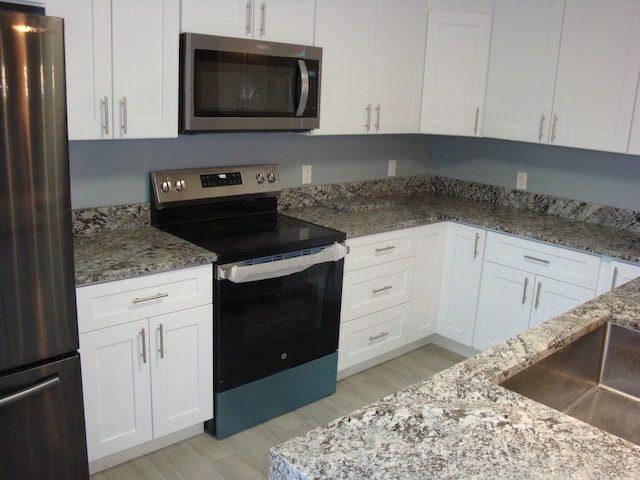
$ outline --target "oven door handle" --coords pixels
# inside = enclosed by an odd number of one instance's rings
[[[335,262],[345,257],[348,248],[344,245],[339,243],[335,243],[317,253],[271,262],[245,266],[236,264],[228,264],[217,267],[217,278],[220,280],[228,280],[235,283],[243,283],[263,280],[281,277],[304,271],[314,265],[330,262]]]

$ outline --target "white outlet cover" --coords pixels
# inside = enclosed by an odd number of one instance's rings
[[[527,172],[517,172],[516,189],[525,190],[526,190],[527,186]]]
[[[310,165],[303,165],[302,168],[302,177],[301,182],[303,185],[307,185],[312,183],[312,166]]]

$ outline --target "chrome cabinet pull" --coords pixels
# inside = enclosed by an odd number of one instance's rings
[[[535,257],[528,255],[524,255],[524,258],[530,260],[546,264],[550,264],[550,261],[548,260]]]
[[[371,104],[368,104],[367,108],[366,106],[367,116],[367,121],[365,125],[364,124],[365,127],[367,132],[370,132],[371,118]]]
[[[473,259],[475,259],[479,253],[478,250],[478,242],[479,244],[480,234],[476,232],[475,237],[474,248],[473,255]]]
[[[32,386],[2,397],[0,397],[0,408],[4,407],[37,394],[45,390],[53,388],[59,384],[60,380],[58,374],[53,377],[39,382]]]
[[[380,253],[393,250],[397,247],[393,245],[388,246],[375,249],[375,253]]]
[[[386,285],[382,287],[377,289],[372,289],[372,293],[375,294],[379,293],[384,291],[391,290],[393,287],[389,285]]]
[[[266,33],[266,20],[267,8],[267,4],[266,2],[262,2],[261,7],[261,18],[260,35],[265,37]]]
[[[617,286],[616,285],[618,274],[618,267],[614,267],[612,281],[611,285],[611,289],[613,289]]]
[[[475,116],[474,131],[474,135],[477,134],[478,129],[479,117],[479,107],[476,108]]]
[[[104,121],[103,128],[105,135],[109,135],[109,100],[108,96],[105,96],[101,102],[103,106],[104,116]]]
[[[376,131],[379,131],[380,127],[381,106],[379,103],[375,109],[376,111],[376,124],[374,125],[376,129]]]
[[[158,350],[160,354],[160,358],[164,360],[164,343],[163,326],[161,323],[158,328],[159,334],[159,348]]]
[[[540,281],[538,284],[536,295],[536,298],[534,306],[534,309],[536,309],[539,307],[540,301],[541,291],[542,285]]]
[[[142,351],[141,356],[144,364],[148,363],[147,362],[146,347],[145,334],[145,330],[146,329],[142,328],[140,333],[142,344]]]
[[[558,119],[557,115],[554,114],[552,126],[551,141],[553,143],[556,137],[556,130]]]
[[[246,27],[245,32],[247,35],[251,34],[252,16],[252,4],[251,6],[252,1],[251,0],[247,0],[246,5]]]
[[[525,304],[527,299],[526,295],[528,286],[529,279],[526,276],[525,278],[523,291],[522,298],[522,302],[523,306]]]
[[[539,130],[538,140],[541,141],[543,137],[543,126],[546,119],[545,114],[543,113],[541,114]]]
[[[121,127],[125,136],[128,132],[127,117],[128,116],[127,109],[127,97],[123,97],[121,101],[122,113],[123,118]]]
[[[167,297],[170,295],[167,293],[157,293],[157,294],[146,297],[139,298],[137,297],[132,300],[132,303],[136,304],[139,303],[155,300]]]
[[[373,341],[383,338],[389,335],[389,332],[381,332],[377,335],[371,336],[369,336],[369,340],[370,342]]]

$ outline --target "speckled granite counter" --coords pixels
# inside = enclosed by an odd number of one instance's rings
[[[613,291],[425,380],[315,430],[277,446],[270,451],[270,480],[351,479],[511,479],[640,479],[640,447],[501,387],[497,384],[608,320],[640,331],[640,279]]]

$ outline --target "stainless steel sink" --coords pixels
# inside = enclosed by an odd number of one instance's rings
[[[521,372],[502,382],[502,386],[634,443],[640,445],[640,332],[614,325],[609,323],[580,338]]]

